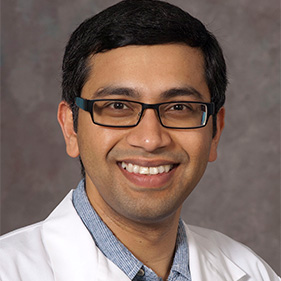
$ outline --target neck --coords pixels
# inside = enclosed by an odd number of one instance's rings
[[[152,269],[156,274],[164,280],[167,279],[172,265],[175,249],[180,212],[180,208],[173,214],[167,218],[153,223],[137,222],[121,217],[111,209],[106,210],[91,200],[93,197],[88,195],[91,203],[97,213],[114,234],[129,250],[135,257],[148,267]]]
[[[130,224],[120,221],[104,218],[105,222],[116,236],[141,262],[154,271],[157,275],[165,280],[167,279],[172,265],[175,249],[179,217],[176,214],[173,216],[160,223],[152,225],[148,225],[140,223],[135,224],[133,223]]]

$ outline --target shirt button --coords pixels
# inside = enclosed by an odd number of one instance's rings
[[[142,268],[138,271],[137,276],[143,277],[145,274],[145,272]]]

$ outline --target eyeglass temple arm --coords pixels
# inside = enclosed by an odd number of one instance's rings
[[[215,105],[212,101],[211,103],[208,103],[208,115],[214,115],[215,113]]]
[[[80,108],[86,111],[91,112],[92,107],[91,102],[87,100],[80,97],[76,97],[75,100],[76,105]]]

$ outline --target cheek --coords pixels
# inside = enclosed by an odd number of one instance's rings
[[[200,129],[196,129],[184,132],[179,136],[175,138],[174,138],[176,143],[181,144],[182,148],[189,156],[189,157],[194,159],[197,158],[199,160],[203,158],[208,158],[211,146],[212,140],[211,133],[209,129],[205,127],[205,128]]]
[[[108,154],[116,145],[122,138],[122,132],[114,129],[98,126],[88,122],[84,122],[82,127],[78,127],[78,132],[77,136],[80,155],[83,163],[85,167],[100,169],[102,167],[106,164]]]
[[[193,145],[193,147],[191,151],[190,152],[190,156],[194,158],[198,158],[198,160],[204,161],[208,159],[209,157],[210,150],[211,146],[211,140],[207,138],[203,137],[204,138],[197,138],[197,140],[192,143]]]
[[[182,136],[183,141],[181,141],[182,150],[185,152],[187,161],[185,166],[186,170],[186,176],[192,176],[197,175],[201,177],[205,171],[209,158],[212,140],[211,133],[208,133],[208,130],[201,129],[186,132],[184,138]]]

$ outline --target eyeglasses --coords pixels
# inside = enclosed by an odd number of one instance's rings
[[[214,103],[210,103],[190,101],[176,101],[153,104],[147,104],[135,101],[120,99],[101,99],[89,100],[78,97],[76,97],[75,102],[78,107],[90,113],[92,118],[93,123],[102,126],[108,127],[125,128],[134,127],[138,125],[146,109],[153,109],[157,111],[157,115],[162,126],[166,128],[177,129],[193,129],[206,126],[210,115],[213,115],[215,111]]]

